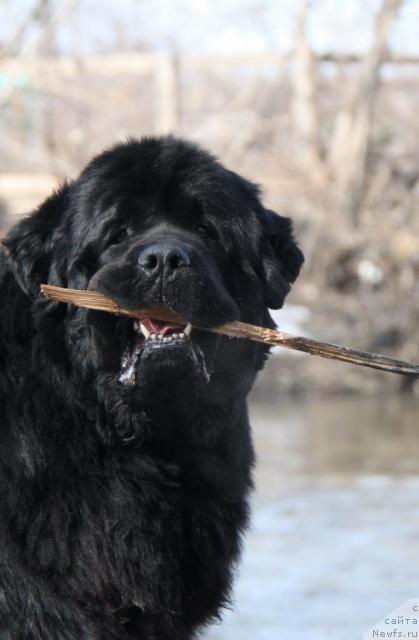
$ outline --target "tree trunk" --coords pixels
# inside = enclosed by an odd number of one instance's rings
[[[359,213],[365,186],[365,172],[370,140],[371,125],[375,98],[379,81],[379,71],[385,55],[390,32],[403,0],[383,0],[381,7],[376,18],[372,45],[367,53],[361,66],[359,77],[345,105],[336,118],[329,156],[329,168],[335,182],[336,205],[340,211],[350,217],[355,227],[359,222]]]
[[[294,133],[298,143],[298,162],[307,172],[311,177],[315,178],[323,173],[323,164],[320,153],[319,134],[319,120],[316,105],[316,64],[314,55],[307,38],[306,31],[306,22],[309,5],[309,0],[301,0],[297,21],[294,57],[294,67],[292,77],[292,98],[291,111]]]

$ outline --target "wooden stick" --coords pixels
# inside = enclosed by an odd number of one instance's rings
[[[242,322],[236,321],[214,328],[196,327],[204,330],[236,338],[245,338],[271,345],[284,347],[323,357],[407,376],[419,376],[419,365],[376,354],[370,353],[307,338],[272,329],[257,326]],[[186,324],[186,320],[176,313],[164,307],[159,307],[137,310],[132,310],[121,307],[111,299],[99,292],[63,288],[50,285],[41,285],[41,290],[44,295],[53,300],[69,303],[82,307],[123,315],[139,319],[150,317],[162,321],[168,321],[178,324]]]

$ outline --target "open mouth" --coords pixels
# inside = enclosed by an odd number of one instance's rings
[[[136,383],[137,366],[143,352],[151,350],[160,350],[164,351],[181,347],[188,344],[190,340],[192,329],[192,325],[188,323],[184,325],[176,325],[164,322],[151,318],[146,318],[141,321],[134,321],[133,326],[133,339],[130,345],[126,348],[122,357],[119,380],[122,384],[130,386]]]
[[[189,340],[193,326],[189,323],[183,326],[170,324],[150,318],[146,318],[139,322],[134,322],[134,331],[140,339],[142,338],[144,344],[154,343],[155,346],[163,346],[169,343],[184,342]]]

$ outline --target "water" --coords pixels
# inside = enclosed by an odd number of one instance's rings
[[[419,595],[419,402],[412,397],[373,399],[344,399],[305,404],[297,400],[272,406],[253,405],[251,413],[258,458],[253,513],[253,529],[247,537],[244,556],[235,590],[235,610],[225,614],[223,625],[212,627],[205,635],[206,640],[352,640],[361,639],[365,630],[409,599]]]

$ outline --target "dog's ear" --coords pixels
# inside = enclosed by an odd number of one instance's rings
[[[48,198],[36,211],[14,226],[2,241],[10,266],[17,281],[22,289],[30,298],[34,299],[40,295],[40,283],[52,281],[56,284],[60,284],[61,280],[60,275],[61,270],[59,253],[56,248],[63,236],[60,223],[66,204],[68,186],[64,185],[61,189]],[[54,254],[58,257],[54,261]]]
[[[304,261],[304,257],[294,238],[292,221],[288,218],[281,216],[270,210],[263,210],[262,262],[262,278],[267,306],[272,309],[278,309],[282,307],[286,296],[290,290],[290,285],[296,280]]]

